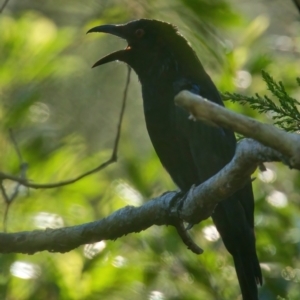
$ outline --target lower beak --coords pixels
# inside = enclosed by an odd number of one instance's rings
[[[93,68],[110,62],[115,61],[120,61],[127,62],[127,58],[129,54],[129,50],[123,49],[125,50],[121,50],[111,53],[97,61],[92,67]]]

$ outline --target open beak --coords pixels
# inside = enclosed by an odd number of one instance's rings
[[[108,33],[119,37],[123,39],[126,39],[126,29],[124,25],[102,25],[93,28],[88,31],[87,33],[95,32],[99,32]],[[116,61],[121,61],[126,62],[130,51],[130,47],[125,48],[127,49],[117,51],[107,55],[96,62],[93,66],[93,68],[97,66],[99,66],[109,62]]]

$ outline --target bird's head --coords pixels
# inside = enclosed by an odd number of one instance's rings
[[[128,64],[137,72],[140,77],[143,72],[151,73],[156,72],[162,73],[162,70],[178,67],[181,58],[185,56],[185,65],[190,58],[196,59],[199,62],[194,52],[188,43],[178,31],[176,27],[168,23],[156,20],[140,19],[125,24],[117,25],[103,25],[92,28],[87,32],[100,32],[112,34],[126,40],[128,44],[126,48],[112,53],[102,58],[94,64],[94,67],[113,61],[122,61]]]

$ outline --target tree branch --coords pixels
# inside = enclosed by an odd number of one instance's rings
[[[239,143],[233,160],[214,176],[199,186],[191,188],[188,194],[183,197],[177,192],[168,192],[159,197],[155,198],[139,207],[127,206],[113,213],[109,216],[101,220],[85,224],[57,229],[36,230],[31,232],[3,233],[0,234],[0,253],[25,253],[32,254],[36,252],[46,250],[50,252],[67,252],[83,244],[92,243],[103,240],[114,240],[130,233],[142,231],[154,225],[169,225],[174,224],[174,215],[178,214],[180,221],[185,221],[191,223],[197,223],[209,217],[217,203],[221,201],[242,187],[249,180],[249,176],[256,168],[259,163],[269,161],[279,161],[284,157],[279,153],[262,145],[254,140],[244,139]],[[190,248],[190,240],[186,240],[185,243]],[[181,207],[178,212],[178,204],[182,200]],[[178,199],[174,203],[174,198]]]
[[[243,139],[238,145],[233,159],[218,173],[197,187],[192,187],[185,196],[178,192],[169,192],[146,203],[139,207],[128,206],[117,211],[104,219],[94,222],[71,227],[56,229],[36,230],[31,232],[5,233],[0,234],[0,253],[20,252],[33,254],[38,251],[63,252],[69,251],[83,244],[96,242],[102,240],[114,240],[130,233],[142,231],[153,225],[174,225],[184,243],[195,253],[201,253],[202,249],[195,245],[183,227],[177,226],[184,221],[189,223],[196,224],[209,217],[218,203],[227,198],[246,184],[249,180],[250,175],[254,172],[258,165],[264,162],[275,161],[290,162],[288,163],[299,170],[299,158],[296,151],[299,147],[299,137],[295,134],[286,133],[272,126],[261,123],[241,115],[232,112],[191,93],[183,91],[176,97],[175,101],[190,111],[195,118],[210,122],[216,125],[226,127],[245,135],[253,137],[262,142],[263,144],[251,139]],[[272,148],[265,146],[269,144]]]
[[[289,166],[292,168],[300,169],[300,135],[293,133],[288,133],[271,125],[262,123],[251,118],[238,114],[212,102],[202,97],[189,92],[190,91],[181,91],[175,98],[176,103],[190,112],[192,116],[198,120],[206,121],[217,126],[221,126],[225,128],[228,128],[243,135],[254,139],[260,142],[266,146],[275,149],[287,157]]]
[[[0,233],[0,253],[9,253],[16,252],[32,254],[38,251],[46,250],[50,252],[67,252],[83,244],[92,243],[103,240],[114,240],[122,236],[127,234],[144,230],[153,225],[163,225],[167,224],[168,216],[168,205],[172,199],[175,193],[170,192],[163,195],[146,203],[140,207],[127,206],[118,210],[109,216],[101,220],[76,226],[57,229],[35,230],[30,232],[4,233]]]
[[[293,0],[293,1],[295,5],[299,11],[300,13],[300,1],[298,0]]]
[[[251,139],[244,139],[238,143],[235,155],[231,161],[219,172],[209,179],[200,185],[196,187],[195,186],[190,189],[185,199],[180,212],[180,217],[187,222],[194,224],[206,219],[211,215],[216,205],[223,200],[224,200],[247,184],[251,175],[262,162],[282,161],[286,158],[282,154]]]
[[[10,0],[5,0],[0,8],[0,14],[3,12],[9,1]]]

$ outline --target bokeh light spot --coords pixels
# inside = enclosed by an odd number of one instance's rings
[[[104,250],[106,246],[106,243],[103,241],[101,241],[96,243],[90,244],[86,244],[83,251],[86,258],[91,259],[95,257],[96,255]]]
[[[207,226],[202,229],[202,231],[204,235],[205,238],[209,241],[217,241],[220,237],[220,235],[217,230],[215,226],[213,225],[209,225],[211,226]]]
[[[279,191],[277,191],[275,190],[268,195],[266,199],[267,199],[268,203],[275,207],[282,208],[287,206],[288,202],[287,198],[285,194]]]
[[[121,268],[125,266],[127,262],[127,259],[122,256],[116,256],[113,261],[112,264],[113,266],[117,268]]]
[[[49,118],[50,114],[50,110],[48,106],[44,103],[40,102],[36,102],[36,103],[32,105],[29,109],[29,117],[32,122],[38,123],[42,123],[46,122]]]
[[[268,168],[265,171],[261,172],[259,172],[258,177],[261,181],[267,183],[271,183],[275,181],[277,177],[276,172]]]
[[[121,198],[127,203],[133,205],[141,205],[143,201],[143,198],[141,194],[124,181],[122,180],[118,180],[114,182],[115,187],[114,188],[114,189],[117,195]]]
[[[294,279],[295,275],[294,269],[292,267],[288,266],[286,267],[281,271],[281,275],[285,280],[289,281]]]
[[[275,246],[271,244],[270,244],[265,247],[264,248],[265,251],[269,253],[267,254],[274,256],[276,254],[277,250]]]
[[[277,36],[277,38],[275,40],[275,48],[281,51],[290,51],[294,48],[294,44],[292,39],[291,38],[291,37],[284,35],[279,35],[281,36]]]
[[[10,273],[14,276],[19,278],[28,280],[29,279],[33,279],[39,277],[41,274],[41,270],[39,266],[37,265],[21,261],[17,261],[13,263],[10,268]]]
[[[163,293],[159,291],[152,291],[149,296],[149,300],[164,300],[165,298]]]
[[[236,76],[234,82],[237,87],[241,89],[245,89],[249,87],[250,86],[252,82],[252,78],[251,74],[247,71],[243,70],[240,70],[236,72]]]
[[[260,265],[261,269],[267,271],[267,272],[271,272],[271,270],[272,270],[270,265],[266,263],[260,263]]]
[[[61,216],[55,214],[44,212],[39,212],[38,214],[34,216],[34,222],[35,226],[42,229],[49,228],[60,228],[64,226],[64,222]]]

